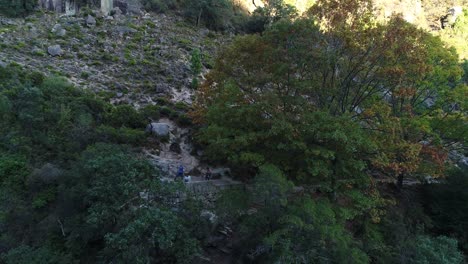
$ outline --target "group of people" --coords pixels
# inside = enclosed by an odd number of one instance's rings
[[[190,182],[191,180],[191,176],[187,175],[184,174],[184,168],[181,164],[178,168],[176,175],[174,179],[176,181],[179,177],[185,181],[183,182]],[[211,180],[212,178],[212,173],[210,168],[208,167],[207,166],[205,176],[205,180]]]

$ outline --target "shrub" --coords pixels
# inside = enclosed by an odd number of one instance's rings
[[[4,14],[8,16],[12,16],[13,17],[25,15],[33,11],[36,5],[37,5],[37,1],[33,0],[0,0],[0,14]]]
[[[192,72],[195,76],[200,74],[202,69],[201,55],[199,49],[195,49],[192,51],[191,58],[191,68]]]
[[[190,118],[185,114],[181,114],[177,119],[177,122],[180,126],[184,127],[192,125],[192,122]]]
[[[169,117],[172,114],[173,110],[166,106],[164,106],[160,108],[160,114],[163,116]]]
[[[117,127],[124,126],[132,128],[140,128],[145,126],[145,121],[142,115],[139,114],[132,106],[128,105],[120,105],[111,109],[110,113],[106,114],[106,119],[107,123],[113,126]]]
[[[146,120],[150,119],[154,120],[158,120],[160,117],[160,107],[155,105],[148,105],[140,109],[140,113],[145,119]]]
[[[145,138],[145,132],[142,130],[131,129],[126,127],[116,128],[104,125],[100,125],[97,129],[98,138],[103,141],[111,143],[123,144],[140,145],[144,142]]]
[[[198,26],[204,24],[208,27],[216,30],[225,29],[230,20],[234,15],[231,2],[228,0],[184,0],[183,6],[185,7],[184,13],[186,17]]]
[[[149,11],[153,11],[159,13],[164,13],[168,11],[170,9],[172,9],[176,8],[176,4],[175,1],[169,0],[143,0],[142,3],[145,9]]]

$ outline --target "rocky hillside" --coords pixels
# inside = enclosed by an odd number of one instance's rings
[[[89,14],[83,13],[79,16],[73,17],[61,16],[54,14],[36,14],[23,19],[2,19],[0,31],[0,60],[6,63],[17,63],[23,65],[32,71],[40,71],[48,75],[52,74],[63,75],[81,87],[94,90],[114,102],[129,103],[137,107],[146,104],[154,103],[156,98],[164,97],[173,101],[184,101],[190,103],[192,94],[191,83],[193,76],[190,67],[191,52],[195,49],[201,50],[202,60],[205,67],[210,68],[216,49],[223,45],[226,36],[206,29],[192,27],[177,16],[165,15],[124,16],[117,12],[112,16],[105,17],[96,12]]]

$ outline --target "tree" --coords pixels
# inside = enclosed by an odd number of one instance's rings
[[[457,247],[457,241],[453,239],[443,236],[436,237],[422,236],[418,236],[413,240],[407,242],[407,247],[403,254],[400,256],[399,263],[425,263],[434,264],[438,263],[455,264],[459,264],[464,263],[464,257]]]
[[[78,263],[69,255],[54,251],[46,247],[33,248],[31,247],[23,245],[11,250],[6,253],[1,255],[0,259],[4,261],[4,263],[9,264],[49,264],[72,263]]]
[[[242,202],[244,213],[231,212],[229,220],[239,224],[239,233],[241,241],[236,247],[237,252],[256,262],[267,263],[277,262],[284,263],[340,263],[348,261],[355,263],[368,263],[368,258],[351,235],[344,227],[344,219],[340,208],[331,203],[325,198],[312,199],[306,195],[302,196],[294,193],[292,184],[278,168],[272,165],[266,165],[261,167],[258,174],[253,181],[252,189],[233,195],[232,190],[227,193],[232,200],[238,201],[248,197],[248,203]],[[222,212],[225,212],[224,208],[219,208]]]
[[[232,11],[231,2],[227,0],[184,0],[182,5],[185,9],[185,15],[191,20],[198,26],[204,24],[208,27],[214,29],[224,29],[227,23],[232,16]]]
[[[426,210],[433,220],[434,222],[434,231],[439,234],[453,234],[455,238],[457,238],[466,253],[468,250],[468,234],[466,230],[468,230],[468,209],[465,202],[468,197],[467,187],[468,185],[467,169],[452,168],[446,181],[439,185],[429,185],[424,187],[425,206]]]
[[[16,17],[19,16],[27,14],[33,11],[35,6],[37,5],[37,1],[31,0],[1,0],[0,3],[0,13],[2,13],[8,16]]]
[[[293,5],[287,4],[282,0],[270,0],[265,2],[265,7],[257,7],[248,21],[246,26],[249,33],[260,33],[271,26],[275,23],[282,19],[288,20],[292,20],[298,16],[298,11]]]

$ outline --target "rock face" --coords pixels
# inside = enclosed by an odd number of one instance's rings
[[[148,125],[146,130],[158,136],[159,137],[169,137],[170,127],[168,124],[164,123],[152,123]]]
[[[60,45],[52,45],[54,46],[49,46],[47,50],[50,55],[53,56],[61,56],[63,54],[63,50],[62,50]]]
[[[101,12],[106,15],[110,15],[111,12],[113,8],[113,0],[101,0]]]

